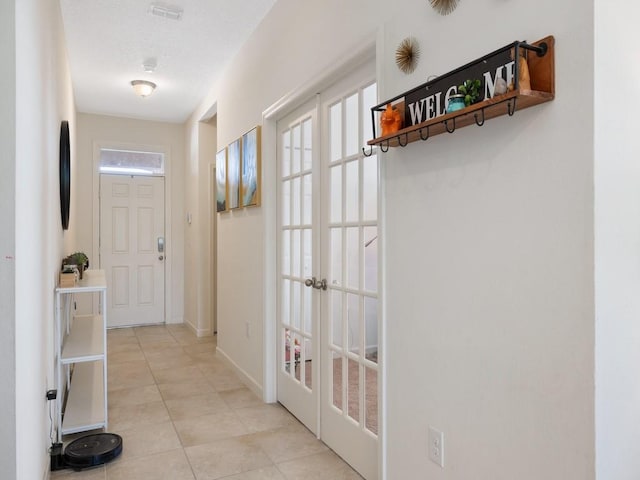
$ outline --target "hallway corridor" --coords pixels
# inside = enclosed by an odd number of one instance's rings
[[[80,472],[65,470],[51,474],[53,480],[211,480],[341,480],[362,479],[355,472],[279,405],[266,405],[215,355],[216,337],[197,338],[186,326],[170,325],[109,330],[108,338],[109,431],[123,436],[123,455],[108,465]],[[64,443],[76,437],[67,436]]]

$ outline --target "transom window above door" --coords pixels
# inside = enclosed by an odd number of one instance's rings
[[[101,148],[99,159],[99,169],[100,173],[132,175],[164,175],[165,171],[165,154],[161,152],[152,152],[115,149]]]

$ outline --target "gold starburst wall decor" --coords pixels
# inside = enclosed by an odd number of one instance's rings
[[[415,70],[420,54],[419,46],[415,38],[411,37],[407,37],[401,42],[396,51],[396,64],[400,70],[407,74],[411,73]]]
[[[455,10],[460,0],[429,0],[431,5],[439,14],[443,15],[447,15]]]

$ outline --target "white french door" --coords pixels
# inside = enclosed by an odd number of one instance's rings
[[[378,161],[376,155],[365,157],[361,149],[371,137],[370,107],[377,103],[376,85],[366,71],[358,71],[324,93],[321,107],[322,115],[323,148],[322,163],[323,205],[321,222],[322,270],[326,275],[328,290],[322,295],[321,312],[321,375],[323,388],[321,398],[322,439],[367,479],[378,478],[378,350]]]
[[[378,165],[376,156],[364,157],[362,147],[371,136],[370,107],[378,102],[372,65],[367,65],[324,92],[317,98],[278,123],[279,247],[278,399],[312,431],[368,480],[378,477],[378,213]]]
[[[164,241],[165,234],[164,217],[164,177],[154,176],[112,175],[100,174],[100,265],[105,271],[109,290],[108,315],[108,327],[114,327],[163,323],[165,319],[165,265],[166,251]]]
[[[319,248],[318,209],[314,200],[319,184],[316,172],[318,168],[317,102],[310,102],[278,123],[278,178],[279,216],[278,335],[278,400],[284,405],[313,432],[318,434],[319,405],[318,382],[319,365],[314,356],[314,351],[318,352],[319,316],[319,299],[305,283],[320,267],[320,256],[313,253]]]

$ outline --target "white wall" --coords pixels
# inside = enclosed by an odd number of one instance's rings
[[[218,142],[224,146],[260,121],[261,112],[286,94],[323,76],[323,71],[378,31],[380,99],[391,97],[517,39],[536,40],[551,33],[557,38],[556,77],[557,99],[551,103],[487,122],[483,128],[472,127],[384,155],[386,307],[387,433],[387,478],[440,478],[450,480],[476,478],[535,480],[594,479],[594,437],[593,158],[593,7],[578,0],[537,2],[534,9],[528,0],[461,2],[456,12],[446,17],[437,16],[424,0],[390,2],[279,1],[211,92],[208,102],[218,100]],[[264,210],[253,208],[219,216],[219,348],[260,386],[262,377],[263,257]],[[418,38],[422,53],[418,70],[408,77],[396,69],[393,58],[398,43],[409,34]],[[446,467],[442,471],[427,459],[427,429],[430,424],[444,432]],[[273,152],[264,152],[265,169],[272,168]],[[251,323],[253,336],[245,337],[246,321]]]
[[[595,208],[596,366],[596,470],[598,479],[634,480],[640,477],[640,431],[637,427],[640,423],[640,295],[640,183],[640,141],[637,122],[625,114],[640,106],[640,98],[631,94],[620,104],[620,92],[633,92],[640,79],[640,48],[635,34],[640,7],[620,0],[606,1],[597,0],[595,4]]]
[[[343,2],[338,0],[299,2],[291,0],[279,0],[236,57],[212,92],[210,98],[202,104],[201,111],[217,100],[218,146],[222,148],[262,121],[262,112],[281,98],[303,85],[309,85],[326,75],[326,71],[361,47],[363,42],[372,42],[375,38],[378,21],[377,2],[357,1]],[[263,207],[238,210],[218,215],[218,348],[231,359],[243,371],[258,390],[263,387],[263,333],[265,282],[265,220]],[[274,168],[274,151],[263,151],[263,171]],[[248,322],[250,335],[245,335]],[[275,256],[275,251],[266,254]]]
[[[492,120],[482,127],[468,127],[385,155],[386,267],[389,479],[408,478],[420,471],[425,478],[458,479],[478,478],[531,480],[594,479],[594,425],[593,186],[593,79],[593,9],[580,0],[536,2],[535,9],[525,0],[462,2],[452,16],[437,17],[420,0],[404,1],[405,8],[416,13],[409,19],[398,17],[386,25],[383,98],[400,91],[421,77],[442,73],[517,39],[536,40],[552,33],[556,38],[556,98],[553,102]],[[393,65],[393,49],[406,33],[414,33],[424,48],[420,69],[410,83]],[[444,433],[446,467],[442,470],[427,458],[427,428],[431,425]]]
[[[212,335],[214,330],[212,310],[213,306],[214,288],[212,282],[211,264],[214,261],[211,248],[212,234],[211,226],[215,219],[210,196],[214,186],[210,185],[209,166],[215,163],[216,141],[216,128],[214,123],[202,122],[196,116],[185,123],[185,136],[187,140],[185,174],[185,209],[192,221],[185,226],[185,314],[185,320],[199,336]]]
[[[215,186],[212,182],[211,170],[215,162],[217,142],[217,129],[215,119],[211,122],[199,122],[199,173],[198,177],[200,238],[199,247],[202,254],[198,286],[199,292],[199,307],[198,330],[204,334],[213,334],[215,329],[213,308],[215,308],[215,280],[210,266],[215,263],[215,252],[211,246],[215,236],[216,214],[214,205],[215,193]]]
[[[17,431],[15,439],[17,472],[14,478],[28,480],[42,478],[48,468],[49,426],[48,406],[45,397],[46,390],[53,387],[53,293],[64,249],[73,247],[75,235],[73,224],[63,237],[60,216],[59,187],[59,150],[60,124],[63,119],[70,122],[72,153],[72,170],[76,165],[73,149],[75,137],[75,111],[58,2],[42,0],[25,0],[16,3],[16,101],[15,212],[16,216],[15,233],[15,329],[16,417]]]
[[[3,227],[0,231],[0,314],[3,333],[0,337],[0,420],[0,431],[5,433],[0,439],[0,451],[4,452],[0,459],[0,471],[9,478],[16,478],[16,446],[15,442],[16,422],[15,371],[15,222],[15,209],[16,107],[16,48],[15,1],[0,2],[0,56],[3,60],[0,64],[0,123],[0,167],[3,173],[0,177],[0,223]]]
[[[98,144],[158,146],[163,148],[170,155],[165,167],[166,175],[166,188],[171,187],[170,199],[166,196],[166,209],[171,218],[171,238],[166,240],[171,242],[168,258],[171,270],[171,284],[167,285],[166,303],[169,309],[167,316],[169,323],[182,323],[184,312],[184,226],[186,222],[184,212],[184,160],[185,144],[183,125],[80,113],[78,113],[78,180],[79,190],[77,195],[78,235],[78,249],[87,252],[91,259],[98,259],[98,253],[94,248],[97,233],[94,229],[94,214],[98,207],[94,203],[94,145]]]

